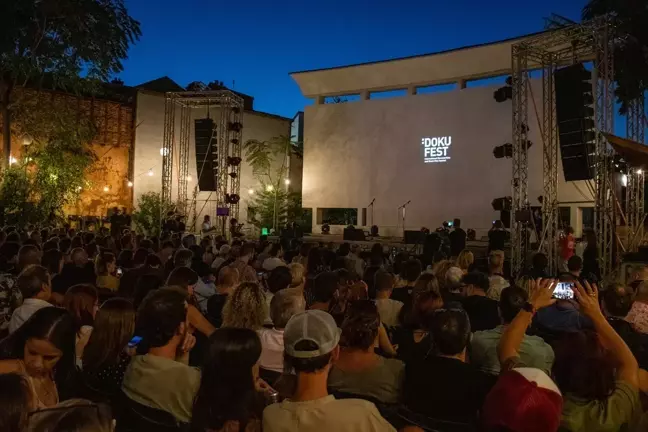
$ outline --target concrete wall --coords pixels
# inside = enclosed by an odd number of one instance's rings
[[[162,157],[159,150],[162,146],[164,129],[164,96],[160,94],[140,92],[138,97],[137,110],[134,173],[135,173],[134,192],[135,205],[140,196],[150,191],[161,192]],[[276,136],[290,134],[290,119],[246,110],[243,116],[243,142],[252,139],[264,141]],[[241,196],[239,221],[243,223],[247,222],[247,209],[250,198],[249,189],[258,189],[258,183],[253,175],[251,166],[245,162],[244,150],[242,156],[244,160],[241,166],[240,191]],[[192,179],[188,186],[188,197],[192,199],[198,176],[196,162],[193,124],[195,119],[207,117],[207,110],[203,108],[192,109],[189,160],[189,175]],[[196,202],[198,221],[201,222],[204,214],[209,214],[214,218],[216,211],[215,195],[208,192],[198,192]],[[178,191],[178,150],[174,152],[172,196],[176,199]],[[178,144],[179,122],[179,106],[176,110],[176,150]],[[217,121],[220,117],[219,110],[212,108],[209,115]],[[153,177],[146,174],[151,167],[153,171]]]
[[[494,159],[493,148],[511,141],[511,102],[496,103],[493,98],[494,87],[476,87],[442,93],[416,95],[336,104],[316,104],[305,108],[305,146],[303,192],[303,205],[317,213],[317,208],[358,208],[361,220],[361,208],[367,206],[375,196],[374,224],[379,226],[382,234],[400,234],[397,207],[411,199],[406,216],[407,229],[436,228],[442,221],[460,217],[464,226],[484,233],[500,215],[491,208],[492,199],[511,195],[512,159]],[[529,114],[530,138],[533,142],[529,155],[529,198],[532,205],[539,205],[537,197],[542,195],[542,144],[533,106],[530,102]],[[578,208],[591,206],[591,196],[584,182],[566,183],[559,165],[559,200],[572,207],[572,224],[577,226]],[[447,153],[452,158],[444,163],[424,163],[421,142],[422,138],[452,136],[452,143]],[[533,92],[539,98],[542,94],[537,82]],[[541,100],[535,102],[541,110]],[[319,227],[314,226],[314,232],[319,232]]]

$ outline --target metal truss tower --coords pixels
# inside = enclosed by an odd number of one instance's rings
[[[540,249],[545,252],[549,260],[550,271],[556,273],[558,266],[558,214],[559,210],[558,189],[558,157],[559,145],[555,106],[555,94],[554,75],[556,68],[581,62],[595,62],[593,75],[597,125],[599,132],[612,132],[614,115],[613,49],[609,35],[609,19],[601,18],[578,25],[570,26],[528,38],[512,47],[513,151],[512,176],[512,218],[520,211],[529,210],[528,187],[528,172],[529,94],[531,90],[530,73],[539,70],[542,74],[542,117],[540,134],[543,147],[543,200],[542,204],[543,222]],[[608,213],[613,208],[610,204],[610,154],[604,137],[598,132],[595,159],[595,183],[592,189],[596,198],[596,222],[601,262],[610,263],[612,254],[611,239],[614,234],[614,224]],[[511,239],[512,247],[511,259],[512,273],[516,277],[525,269],[529,253],[527,227],[524,223],[512,221]]]
[[[187,92],[170,92],[166,94],[164,139],[162,151],[163,162],[162,187],[162,208],[173,204],[173,181],[174,163],[177,163],[178,180],[177,209],[186,214],[192,209],[196,211],[196,191],[189,199],[188,192],[189,162],[192,112],[193,108],[209,108],[219,112],[215,136],[219,141],[213,145],[219,145],[217,169],[215,174],[217,182],[216,200],[218,207],[229,207],[231,218],[238,218],[238,204],[227,204],[226,195],[240,195],[240,166],[230,171],[228,164],[229,158],[236,156],[240,157],[241,152],[242,132],[241,118],[244,107],[243,98],[229,90],[219,90],[215,91]],[[176,121],[176,107],[180,107],[179,132],[179,140],[175,137]],[[237,132],[231,133],[232,118],[239,124]],[[177,152],[177,161],[173,158]],[[232,171],[235,176],[229,176]],[[236,137],[236,144],[232,143]],[[232,181],[227,181],[231,177]]]
[[[644,222],[646,215],[644,208],[644,196],[645,172],[643,168],[629,166],[627,174],[626,201],[625,205],[626,217],[627,235],[625,247],[626,251],[636,251],[641,244],[644,234]],[[630,104],[627,114],[627,138],[636,142],[643,144],[645,143],[645,98],[639,98]]]

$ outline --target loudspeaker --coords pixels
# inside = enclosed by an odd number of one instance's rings
[[[343,240],[346,241],[365,241],[365,235],[363,230],[361,229],[349,228],[345,228],[343,232]]]
[[[557,70],[554,75],[556,96],[556,113],[562,162],[565,181],[587,180],[593,178],[594,170],[595,137],[594,126],[595,128],[592,89],[592,75],[582,64],[578,64]]]
[[[218,163],[218,144],[216,134],[216,126],[213,119],[209,118],[195,120],[195,142],[196,164],[198,176],[198,186],[200,191],[217,191]]]

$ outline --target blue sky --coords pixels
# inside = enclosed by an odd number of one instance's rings
[[[507,38],[542,30],[544,23],[543,19],[553,12],[574,19],[579,19],[584,0],[550,0],[531,2],[504,0],[487,1],[465,0],[444,1],[440,0],[332,0],[328,1],[262,0],[223,1],[219,0],[125,0],[131,15],[141,22],[143,35],[140,41],[131,48],[124,72],[120,76],[129,86],[167,75],[183,86],[194,80],[204,81],[221,80],[226,85],[255,97],[255,109],[291,117],[308,103],[288,73],[295,71],[322,68],[428,53]]]

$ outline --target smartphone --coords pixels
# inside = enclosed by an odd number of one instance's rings
[[[123,275],[123,271],[121,267],[118,267],[116,271],[117,276],[121,277]]]
[[[135,336],[129,341],[128,346],[130,348],[134,348],[142,341],[142,337],[138,336]]]
[[[449,227],[453,227],[453,221],[448,221],[448,225]]]
[[[553,294],[553,298],[565,300],[574,299],[574,289],[575,285],[574,282],[558,282]]]

